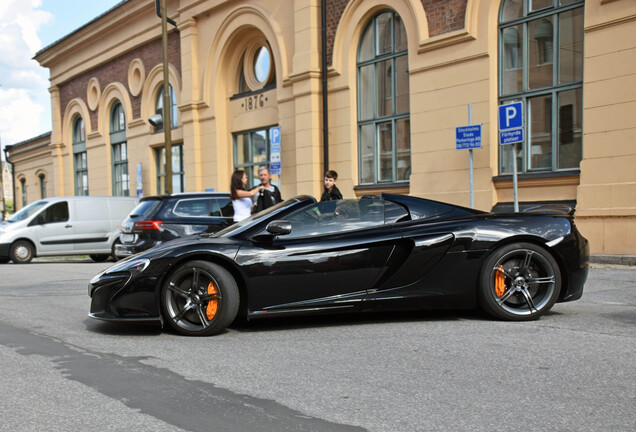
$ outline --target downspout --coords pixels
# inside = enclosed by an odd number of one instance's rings
[[[323,159],[324,165],[323,174],[329,170],[329,161],[328,112],[327,63],[327,25],[326,0],[321,0],[321,18],[322,48],[322,64],[321,68],[322,78],[322,107],[323,129]]]
[[[3,148],[5,155],[5,162],[10,165],[12,180],[11,190],[12,194],[13,208],[14,214],[16,210],[15,189],[15,175],[14,164],[9,161],[8,158],[7,147]],[[6,200],[5,198],[4,206],[4,210],[6,213]],[[5,196],[3,193],[3,198],[4,200]],[[3,175],[1,171],[0,175]]]

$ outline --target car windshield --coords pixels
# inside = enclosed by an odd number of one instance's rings
[[[7,220],[10,223],[18,222],[24,220],[28,218],[37,212],[44,206],[49,202],[45,201],[37,201],[25,207],[12,216]]]
[[[215,233],[210,237],[224,237],[238,233],[250,226],[256,221],[272,213],[289,206],[298,201],[295,197],[276,204],[243,220],[235,223],[224,229]]]
[[[385,225],[385,205],[393,206],[381,199],[349,199],[319,202],[311,206],[304,208],[285,217],[292,227],[291,233],[285,237],[289,238],[303,237],[336,233]]]

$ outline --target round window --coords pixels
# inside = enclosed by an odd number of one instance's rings
[[[265,46],[261,46],[257,51],[256,55],[254,59],[254,73],[257,80],[261,83],[265,83],[269,76],[270,70],[270,54],[268,50]]]

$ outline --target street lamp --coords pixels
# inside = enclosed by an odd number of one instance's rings
[[[160,0],[155,0],[157,15],[162,19],[162,41],[163,63],[163,119],[165,147],[165,190],[166,194],[172,194],[172,156],[171,123],[171,113],[169,85],[168,52],[168,46],[167,23],[169,22],[176,27],[176,22],[167,17],[166,0],[161,0],[161,6],[159,5]]]

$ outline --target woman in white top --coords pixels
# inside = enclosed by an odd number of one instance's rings
[[[234,212],[233,221],[237,222],[249,217],[251,213],[252,201],[251,197],[259,193],[264,188],[260,186],[251,190],[244,190],[247,183],[247,174],[242,170],[236,170],[233,174],[231,180],[231,196]]]

